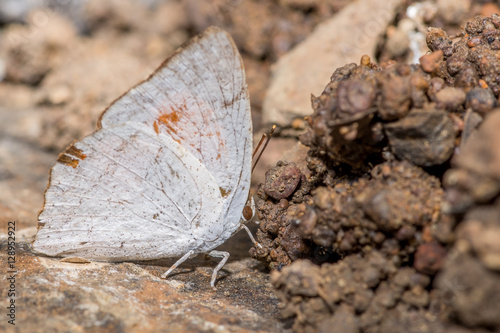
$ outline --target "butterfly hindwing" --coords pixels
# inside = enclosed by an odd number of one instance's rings
[[[179,256],[190,250],[205,252],[224,242],[238,227],[242,209],[246,201],[250,183],[251,137],[252,130],[248,95],[241,57],[228,34],[218,28],[210,28],[177,51],[146,81],[133,88],[113,103],[102,115],[96,132],[73,144],[62,154],[51,172],[51,179],[45,195],[45,206],[39,217],[40,228],[33,246],[35,250],[49,255],[80,256],[91,259],[116,260],[150,259]]]
[[[219,219],[222,212],[222,202],[219,189],[202,163],[175,141],[168,142],[169,137],[159,136],[144,125],[126,124],[121,126],[101,130],[75,143],[69,151],[60,155],[73,160],[72,164],[59,162],[53,169],[51,175],[51,185],[47,190],[45,207],[38,219],[43,225],[37,236],[34,246],[36,250],[50,255],[79,256],[91,259],[122,260],[126,259],[150,259],[182,255],[185,247],[195,247],[197,232],[205,226],[199,221],[213,221]]]

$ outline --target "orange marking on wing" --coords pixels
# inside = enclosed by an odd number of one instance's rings
[[[180,144],[184,140],[201,155],[202,152],[199,146],[199,143],[182,137],[182,133],[178,132],[180,128],[180,124],[177,124],[184,118],[189,118],[193,112],[188,111],[187,103],[185,102],[174,107],[169,106],[162,110],[159,110],[159,115],[153,123],[153,125],[155,132],[159,133],[162,129],[167,131],[171,135],[173,140]],[[224,140],[222,140],[222,135],[220,131],[215,132],[207,131],[199,133],[191,133],[194,135],[209,137],[216,135],[220,146],[224,146]],[[205,108],[205,111],[200,113],[204,124],[210,124],[211,117],[213,116],[213,111]],[[217,159],[221,159],[221,154],[218,154]],[[181,138],[174,138],[180,134]],[[197,109],[195,113],[199,112]]]
[[[65,164],[72,167],[76,169],[76,168],[78,165],[79,161],[76,159],[74,159],[67,155],[63,154],[62,154],[58,157],[57,162],[59,162]]]
[[[178,122],[180,117],[179,116],[180,112],[185,111],[186,107],[185,105],[181,105],[178,110],[171,108],[171,112],[169,113],[161,113],[157,120],[159,121],[157,122],[164,125],[168,128],[169,132],[175,133],[176,131],[173,125],[177,123]]]
[[[70,145],[64,152],[60,154],[57,160],[59,162],[75,168],[78,166],[80,160],[84,160],[87,156],[86,154],[83,154],[82,150],[77,148],[73,145]]]
[[[84,160],[87,156],[86,154],[83,154],[82,150],[77,148],[73,145],[69,146],[64,153],[79,158],[80,160]]]
[[[165,124],[174,123],[178,122],[179,121],[179,117],[178,113],[174,110],[172,110],[172,113],[165,113],[160,115],[158,119],[161,122]]]
[[[164,125],[167,129],[167,132],[172,134],[177,132],[177,131],[174,125],[180,121],[180,114],[187,109],[185,105],[186,104],[182,104],[177,111],[174,108],[170,108],[171,112],[169,113],[162,113],[158,116],[157,120],[154,121],[153,126],[156,133],[159,134],[160,130],[160,125]],[[180,144],[181,144],[181,140],[176,138],[172,137],[173,140]]]
[[[218,141],[218,143],[220,147],[224,147],[225,145],[223,138],[222,140],[222,136],[220,132],[221,131],[218,131],[214,134],[216,134]]]

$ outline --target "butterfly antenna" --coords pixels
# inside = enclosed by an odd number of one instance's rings
[[[252,160],[253,160],[259,149],[267,136],[267,134],[263,134],[259,142],[253,152],[252,156]]]
[[[253,174],[253,172],[261,157],[264,151],[269,143],[272,136],[276,128],[276,125],[273,125],[269,134],[269,135],[264,134],[261,139],[259,143],[253,153],[252,158],[253,159],[259,150],[260,147],[264,141],[265,139],[265,142],[263,147],[260,151],[256,158],[251,170]]]

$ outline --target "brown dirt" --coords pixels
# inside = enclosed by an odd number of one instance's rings
[[[496,57],[500,26],[499,16],[477,17],[467,23],[461,37],[453,42],[442,29],[431,29],[426,39],[431,52],[422,58],[422,66],[407,65],[389,61],[376,64],[365,56],[358,65],[350,64],[336,70],[321,96],[312,99],[314,113],[307,119],[310,126],[300,140],[310,148],[307,159],[310,176],[302,175],[300,185],[286,197],[273,195],[276,191],[289,188],[288,177],[279,181],[286,162],[281,162],[266,175],[266,184],[262,185],[257,204],[261,221],[258,239],[265,247],[252,249],[251,254],[274,270],[272,280],[281,301],[282,317],[291,321],[293,330],[298,332],[329,331],[334,323],[343,332],[382,332],[389,331],[432,332],[458,330],[462,332],[500,329],[494,303],[500,300],[500,249],[494,240],[500,229],[498,216],[500,187],[498,136],[500,110],[496,109],[499,96],[497,77],[499,61]]]

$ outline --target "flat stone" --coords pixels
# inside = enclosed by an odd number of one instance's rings
[[[198,332],[212,331],[223,332],[285,332],[278,318],[278,301],[269,280],[269,275],[260,263],[236,251],[219,275],[216,292],[210,288],[210,278],[217,261],[200,257],[187,261],[166,280],[159,278],[176,259],[144,263],[105,263],[101,262],[81,263],[62,262],[58,259],[38,256],[32,253],[28,243],[17,243],[15,274],[16,326],[27,332],[81,332],[85,331]],[[0,295],[4,300],[9,299],[6,279],[11,273],[3,273],[2,277],[3,285]],[[3,263],[7,263],[6,238],[0,242],[0,257]],[[5,320],[0,321],[0,331],[7,332],[11,325]],[[225,247],[237,248],[243,242],[238,238]],[[248,237],[244,232],[239,237]]]
[[[414,109],[405,117],[395,122],[389,123],[384,126],[389,142],[391,149],[398,158],[407,160],[418,166],[431,166],[441,164],[445,162],[452,156],[454,148],[455,133],[452,122],[448,116],[443,110],[432,109]]]

